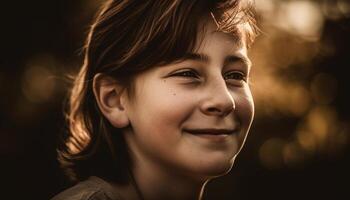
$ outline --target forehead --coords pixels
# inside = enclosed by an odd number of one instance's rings
[[[203,22],[199,28],[195,47],[194,51],[197,52],[204,48],[209,43],[214,42],[212,43],[218,42],[229,45],[232,47],[232,51],[235,51],[241,49],[245,49],[247,48],[246,37],[245,32],[243,26],[237,25],[237,29],[235,31],[231,32],[224,32],[220,30],[218,30],[218,26],[212,18],[211,18],[204,21]]]
[[[223,32],[217,29],[217,27],[213,20],[209,20],[203,24],[202,29],[198,33],[197,39],[195,47],[192,52],[189,52],[184,58],[184,60],[193,60],[224,64],[233,63],[242,63],[249,68],[251,67],[251,62],[247,54],[247,46],[245,40],[245,36],[243,32],[240,28],[237,28],[237,32],[233,33],[232,32],[228,33]]]

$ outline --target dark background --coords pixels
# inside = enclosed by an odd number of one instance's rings
[[[1,199],[49,199],[69,185],[59,168],[56,158],[56,147],[60,133],[66,130],[62,113],[64,100],[68,86],[65,74],[77,71],[82,59],[79,53],[91,21],[100,1],[66,0],[34,1],[7,1],[1,3],[0,57],[0,157]],[[295,76],[305,88],[310,88],[314,75],[319,73],[330,74],[337,82],[336,93],[332,93],[333,97],[327,104],[336,114],[337,123],[332,125],[342,127],[333,132],[340,134],[340,143],[329,143],[326,136],[325,148],[320,144],[311,156],[304,156],[292,165],[266,161],[261,159],[261,146],[270,138],[279,138],[284,141],[291,141],[295,134],[296,128],[307,115],[292,115],[281,112],[267,114],[264,110],[270,105],[257,102],[256,118],[245,146],[237,160],[233,169],[229,175],[209,182],[204,199],[336,199],[349,197],[349,152],[349,86],[348,82],[350,62],[350,15],[343,15],[335,19],[325,18],[321,36],[316,43],[322,45],[323,43],[332,44],[332,54],[319,53],[307,62],[293,63],[297,67],[280,70],[278,76],[289,78]],[[306,65],[311,66],[312,70],[299,74]],[[268,37],[267,33],[261,35],[258,43]],[[310,108],[320,102],[312,100],[309,104]],[[263,51],[260,45],[255,52]],[[304,155],[304,151],[298,151],[299,155]],[[274,42],[268,45],[279,45]]]

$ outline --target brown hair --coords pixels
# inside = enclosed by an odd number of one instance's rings
[[[128,155],[127,148],[122,134],[113,134],[121,131],[112,126],[101,113],[94,98],[92,86],[93,77],[98,73],[103,73],[113,77],[129,91],[132,87],[133,77],[141,72],[157,65],[170,63],[181,59],[187,53],[192,52],[197,39],[197,34],[200,27],[200,22],[211,14],[217,24],[220,31],[229,32],[237,35],[237,25],[247,23],[250,28],[244,31],[249,45],[256,35],[256,28],[251,6],[242,4],[247,1],[234,0],[232,1],[206,0],[150,0],[146,1],[138,0],[109,0],[103,5],[90,29],[84,48],[84,62],[75,80],[70,93],[66,116],[68,123],[69,131],[62,144],[58,149],[58,158],[62,166],[68,174],[71,180],[75,181],[82,180],[92,175],[96,175],[122,183],[128,181],[128,169],[131,165]]]

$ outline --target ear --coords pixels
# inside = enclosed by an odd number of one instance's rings
[[[93,81],[93,90],[96,101],[102,113],[113,126],[117,128],[123,128],[129,125],[129,119],[125,110],[124,103],[124,98],[125,92],[124,87],[117,83],[117,81],[111,77],[100,73],[99,73],[94,76]]]

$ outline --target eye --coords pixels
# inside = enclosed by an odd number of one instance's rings
[[[224,75],[224,79],[227,80],[242,81],[246,81],[246,76],[243,72],[237,71],[233,71],[229,72]]]
[[[174,76],[178,76],[192,78],[198,78],[199,76],[197,72],[193,70],[181,70],[183,71],[179,71],[171,75]]]

